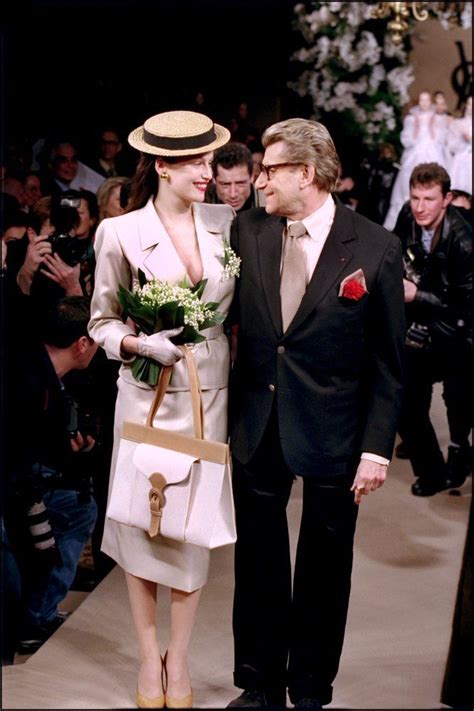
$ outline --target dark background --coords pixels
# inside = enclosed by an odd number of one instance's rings
[[[292,52],[303,44],[302,36],[292,28],[295,0],[38,0],[32,2],[4,3],[2,8],[4,132],[7,141],[55,134],[71,134],[86,143],[100,125],[115,125],[126,134],[149,116],[164,110],[183,108],[195,109],[194,96],[202,90],[206,100],[204,111],[220,122],[228,122],[241,101],[248,101],[251,121],[260,129],[277,120],[290,116],[309,116],[312,107],[287,88],[287,82],[300,71],[289,59]]]

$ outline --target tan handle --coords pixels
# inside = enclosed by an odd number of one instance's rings
[[[194,427],[194,436],[199,439],[203,439],[204,429],[204,417],[199,377],[197,367],[191,351],[188,347],[184,346],[178,346],[183,353],[187,365],[189,378],[191,395]],[[146,425],[152,428],[155,416],[162,402],[170,382],[172,371],[174,366],[164,366],[161,371],[158,386],[147,417]]]

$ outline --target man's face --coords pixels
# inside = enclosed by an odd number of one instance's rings
[[[104,131],[101,136],[100,146],[100,150],[101,156],[104,160],[110,161],[115,159],[122,149],[122,145],[117,134],[113,131]]]
[[[227,169],[220,165],[217,166],[217,174],[215,179],[217,196],[222,202],[231,206],[237,211],[241,209],[251,194],[252,184],[252,179],[246,165],[244,164]]]
[[[266,199],[265,209],[267,213],[289,217],[299,213],[301,206],[301,189],[300,184],[302,164],[294,163],[285,151],[285,144],[281,141],[272,144],[266,148],[262,166],[266,166],[266,170],[262,170],[255,183],[256,188],[264,192]]]
[[[434,229],[439,225],[443,218],[452,196],[450,192],[443,196],[441,186],[434,183],[430,185],[416,185],[410,188],[410,202],[412,213],[417,224],[427,229]]]
[[[52,158],[51,167],[54,177],[60,181],[68,184],[73,181],[77,174],[78,170],[78,157],[75,148],[70,144],[66,143],[58,146]]]

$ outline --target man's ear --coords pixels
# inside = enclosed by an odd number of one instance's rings
[[[306,187],[314,182],[315,172],[315,168],[311,165],[303,164],[301,183],[302,187]]]
[[[451,191],[448,191],[444,197],[444,202],[443,207],[447,207],[449,205],[453,198],[453,195]]]
[[[85,336],[81,336],[74,342],[75,350],[77,355],[81,355],[85,352],[87,348],[89,343],[89,339]]]

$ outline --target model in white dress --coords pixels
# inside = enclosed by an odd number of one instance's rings
[[[431,100],[431,95],[427,92],[422,92],[419,96],[418,106],[414,107],[407,115],[404,120],[400,139],[404,149],[401,159],[399,172],[395,180],[391,196],[390,207],[384,222],[384,227],[390,230],[394,228],[400,210],[409,197],[409,179],[414,168],[421,163],[435,162],[446,168],[445,147],[448,117],[435,112]]]
[[[463,117],[453,120],[451,124],[448,136],[448,147],[450,155],[448,170],[451,180],[451,188],[464,191],[472,195],[472,97],[468,97]]]
[[[123,420],[145,422],[155,391],[146,384],[136,381],[131,371],[131,363],[138,354],[150,357],[163,365],[173,365],[171,384],[154,420],[155,426],[186,434],[193,434],[192,411],[187,370],[181,352],[171,340],[174,331],[139,336],[133,324],[124,320],[117,296],[119,285],[130,290],[141,269],[149,280],[154,278],[179,285],[185,276],[190,285],[207,278],[202,300],[219,302],[219,310],[226,315],[233,297],[234,279],[224,279],[224,254],[234,213],[229,205],[203,205],[206,188],[212,177],[212,152],[230,139],[229,131],[202,114],[185,111],[172,111],[153,116],[129,135],[129,143],[143,154],[138,164],[130,198],[131,212],[102,221],[96,235],[97,270],[91,309],[90,335],[103,347],[110,358],[121,360],[116,407],[111,487]],[[207,581],[209,554],[207,549],[158,536],[152,539],[142,530],[106,519],[102,549],[124,568],[132,613],[139,644],[140,664],[136,694],[136,705],[145,708],[185,708],[192,706],[192,694],[187,662],[187,655],[201,588]],[[206,438],[227,441],[227,389],[230,361],[228,340],[220,326],[202,332],[207,340],[192,347],[201,382]],[[157,583],[170,587],[171,603],[170,637],[166,654],[163,659],[157,625]]]

